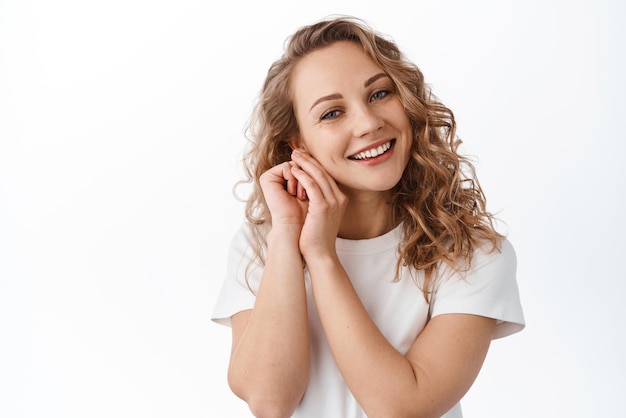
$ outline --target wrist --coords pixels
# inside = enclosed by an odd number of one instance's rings
[[[267,240],[268,246],[293,246],[298,247],[301,230],[301,225],[297,224],[277,224],[272,226],[267,236]]]
[[[320,254],[305,256],[303,257],[309,271],[312,275],[316,275],[319,273],[324,276],[330,272],[336,270],[337,268],[341,268],[341,264],[336,254],[326,253],[328,254]]]

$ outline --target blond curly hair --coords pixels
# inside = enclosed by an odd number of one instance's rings
[[[288,39],[283,56],[271,65],[247,129],[249,144],[243,159],[246,178],[240,182],[253,185],[246,202],[245,214],[253,235],[256,258],[264,261],[265,232],[271,224],[271,216],[263,195],[259,181],[260,176],[270,168],[291,159],[290,140],[299,134],[290,93],[290,77],[296,64],[308,53],[340,41],[355,42],[391,79],[412,125],[414,135],[409,161],[401,179],[392,191],[393,224],[402,224],[403,237],[398,250],[399,256],[396,268],[396,281],[403,264],[424,271],[423,293],[428,301],[433,274],[443,262],[458,271],[465,271],[469,266],[475,248],[488,242],[496,250],[503,236],[494,228],[494,216],[486,210],[486,200],[470,160],[457,152],[460,141],[456,136],[456,124],[453,113],[434,96],[417,66],[405,58],[395,43],[377,32],[361,20],[351,17],[337,17],[300,28]]]

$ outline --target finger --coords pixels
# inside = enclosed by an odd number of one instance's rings
[[[297,193],[299,186],[298,182],[291,171],[291,167],[295,164],[291,162],[287,162],[282,165],[282,174],[285,181],[285,187],[287,191],[290,195],[295,196]]]
[[[285,175],[284,164],[280,164],[271,168],[265,172],[261,176],[261,181],[264,183],[284,183],[286,179],[285,178],[284,173]]]
[[[303,201],[305,201],[308,199],[306,191],[303,185],[299,182],[298,181],[297,192],[297,198]]]
[[[302,200],[308,199],[309,201],[316,202],[320,202],[326,200],[323,193],[315,180],[305,171],[301,168],[297,166],[291,168],[291,170],[294,176],[297,178],[299,186],[301,190],[299,188],[299,193],[298,198]]]
[[[342,193],[334,180],[315,158],[314,158],[305,152],[295,151],[292,155],[294,159],[300,166],[317,184],[325,198],[333,202],[338,194]]]

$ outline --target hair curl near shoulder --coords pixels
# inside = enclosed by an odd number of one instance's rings
[[[392,203],[395,224],[403,223],[403,235],[396,272],[397,280],[402,263],[424,271],[425,281],[422,288],[427,301],[433,275],[442,262],[459,271],[466,271],[475,248],[488,242],[497,250],[502,236],[494,228],[492,215],[486,209],[486,200],[471,162],[457,152],[460,141],[456,136],[456,125],[453,113],[432,94],[419,68],[405,58],[395,43],[375,31],[362,21],[351,17],[338,17],[303,27],[288,38],[283,56],[271,65],[247,130],[249,146],[244,156],[245,183],[252,183],[252,191],[246,202],[246,218],[251,227],[257,257],[263,260],[264,233],[272,222],[259,182],[260,175],[277,164],[290,160],[291,150],[289,140],[299,134],[290,93],[290,77],[296,63],[309,53],[339,41],[350,41],[360,45],[366,54],[383,69],[392,80],[412,125],[414,138],[408,165],[393,194]]]

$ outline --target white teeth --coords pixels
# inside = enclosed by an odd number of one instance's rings
[[[388,142],[379,146],[379,147],[367,150],[363,152],[361,152],[351,157],[354,159],[359,160],[367,158],[373,158],[384,153],[385,152],[390,149],[391,145],[391,141]]]

